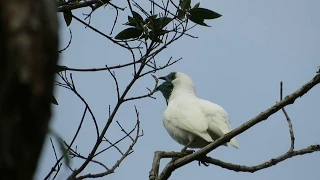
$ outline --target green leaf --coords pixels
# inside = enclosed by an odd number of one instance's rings
[[[150,33],[149,33],[151,37],[156,37],[161,36],[167,33],[169,31],[165,30],[160,30],[156,31],[150,31]]]
[[[71,24],[72,18],[72,12],[70,11],[65,11],[67,12],[63,12],[64,18],[65,21],[67,26],[69,26]]]
[[[199,8],[200,4],[200,2],[196,3],[198,4],[195,4],[193,8]]]
[[[148,40],[149,36],[150,35],[144,34],[143,35],[139,37],[139,39],[143,39]]]
[[[145,19],[146,24],[147,23],[154,22],[154,21],[157,17],[159,15],[156,14],[151,16],[150,16]]]
[[[66,143],[60,138],[56,138],[58,139],[58,143],[61,150],[66,163],[66,164],[70,166],[70,161],[71,161],[68,150],[66,146]]]
[[[137,38],[142,34],[143,30],[137,28],[131,27],[132,28],[128,28],[122,31],[115,36],[115,39],[122,40],[124,40],[132,38]]]
[[[162,43],[162,40],[152,31],[150,31],[150,38],[153,42],[157,42]]]
[[[195,23],[200,25],[210,27],[210,26],[204,23],[204,19],[200,18],[196,16],[191,16],[187,17],[190,18],[188,19]]]
[[[208,9],[202,8],[194,8],[189,11],[189,12],[191,16],[193,16],[198,19],[213,19],[221,17],[221,15],[215,12]]]
[[[152,19],[156,19],[158,15],[156,14],[154,15],[152,15],[148,18]]]
[[[51,103],[57,105],[58,105],[58,103],[53,94],[51,97]]]
[[[180,0],[180,6],[182,10],[185,10],[190,8],[191,6],[190,7],[191,3],[191,0]]]
[[[158,29],[162,29],[172,21],[172,18],[166,17],[161,17],[155,20],[155,25],[157,28]]]
[[[186,13],[183,11],[179,9],[178,8],[178,12],[177,17],[181,20],[183,20],[185,17]]]
[[[133,26],[139,28],[141,27],[137,25],[139,25],[139,24],[143,23],[143,18],[136,12],[134,11],[132,12],[133,16],[134,17],[128,16],[128,22],[124,24],[126,25],[131,26]]]
[[[53,129],[52,131],[49,127],[48,131],[49,133],[53,135],[53,136],[58,142],[60,150],[61,150],[66,163],[67,164],[70,166],[71,159],[69,155],[69,151],[67,149],[68,146],[66,142],[62,140],[62,139]]]
[[[66,66],[63,66],[57,65],[56,67],[56,71],[55,72],[57,73],[65,70],[69,67]]]
[[[147,27],[150,29],[154,29],[155,21],[158,15],[156,14],[151,16],[150,16],[145,19],[145,24],[147,24]]]
[[[154,42],[163,43],[163,41],[159,38],[158,37],[156,38],[151,40]]]
[[[136,21],[133,17],[129,16],[128,17],[128,22],[124,24],[130,26],[135,26],[133,27],[137,26],[137,22]]]
[[[142,19],[141,14],[140,16],[137,12],[133,11],[132,13],[134,18],[139,22],[142,22],[143,21],[143,17]]]

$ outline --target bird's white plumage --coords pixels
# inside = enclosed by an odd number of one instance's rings
[[[227,133],[231,131],[231,127],[227,112],[220,106],[211,102],[196,97],[194,84],[188,76],[177,71],[175,79],[172,82],[174,87],[168,102],[168,106],[163,115],[163,122],[165,127],[173,139],[174,139],[179,143],[186,146],[191,141],[195,141],[188,147],[193,148],[201,148],[212,142]],[[229,143],[238,149],[239,146],[234,137]]]

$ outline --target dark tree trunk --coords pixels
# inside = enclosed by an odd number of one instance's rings
[[[21,179],[28,180],[33,178],[48,129],[48,124],[51,114],[51,105],[50,101],[53,90],[54,72],[58,57],[57,49],[58,47],[58,34],[57,19],[55,9],[55,0],[0,0],[0,180],[6,180]]]

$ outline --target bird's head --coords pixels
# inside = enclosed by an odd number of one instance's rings
[[[177,88],[178,90],[179,88],[181,89],[189,91],[194,93],[195,91],[194,85],[192,81],[186,74],[179,72],[172,72],[167,75],[167,76],[157,78],[162,80],[166,81],[160,85],[156,88],[156,90],[161,92],[165,98],[168,104],[168,99],[169,99],[173,90]]]

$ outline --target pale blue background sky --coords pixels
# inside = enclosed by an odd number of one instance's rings
[[[197,27],[190,32],[200,37],[196,39],[184,37],[165,50],[158,56],[157,61],[165,63],[170,56],[176,59],[183,57],[181,62],[155,75],[162,76],[173,71],[180,71],[189,75],[195,82],[198,96],[224,106],[229,115],[234,128],[249,120],[279,100],[279,82],[283,80],[285,95],[293,92],[313,77],[320,63],[320,10],[320,1],[316,0],[250,0],[211,1],[201,1],[201,6],[211,9],[223,15],[220,19],[207,22],[212,28]],[[135,124],[134,104],[140,110],[140,120],[144,135],[135,147],[134,151],[113,174],[103,179],[148,179],[155,150],[178,151],[183,147],[170,138],[162,124],[162,114],[166,107],[164,99],[159,92],[156,100],[146,99],[128,103],[121,107],[115,118],[128,130]],[[241,149],[221,147],[208,155],[229,162],[244,165],[255,165],[285,153],[290,146],[290,142],[287,124],[283,114],[279,112],[266,121],[261,123],[237,137]],[[320,179],[319,163],[320,153],[312,154],[293,158],[267,169],[254,173],[239,173],[223,169],[212,165],[208,167],[200,166],[194,162],[175,171],[171,176],[172,180],[180,179],[191,180],[199,178],[204,179],[273,180],[289,179],[294,180],[307,179],[313,180]],[[77,68],[95,68],[116,65],[131,61],[130,54],[74,20],[71,25],[73,36],[72,45],[61,55],[60,64]],[[312,144],[320,143],[320,112],[320,85],[286,109],[292,119],[296,140],[296,150]],[[73,73],[78,90],[91,106],[99,124],[106,123],[108,116],[108,105],[114,106],[116,102],[114,84],[109,72],[101,72]],[[69,143],[81,118],[84,106],[72,92],[61,88],[56,88],[56,97],[60,106],[53,106],[54,114],[50,127],[63,137]],[[87,155],[95,141],[94,127],[89,114],[75,144],[83,155]],[[108,34],[110,31],[115,11],[109,8],[101,9],[93,14],[91,25]],[[42,179],[49,171],[55,160],[49,139],[45,146],[35,179]],[[146,93],[145,87],[152,88],[154,81],[150,75],[138,81],[129,94],[131,96]],[[122,92],[131,78],[132,68],[116,70]],[[97,158],[111,166],[119,157],[118,152],[113,149]],[[123,134],[114,122],[107,134],[108,138],[115,141]],[[61,18],[61,47],[65,46],[69,39],[69,32]],[[126,17],[125,12],[120,18],[115,32],[122,30]],[[69,174],[68,169],[64,168],[57,179],[65,179]],[[90,165],[85,172],[97,173],[101,169]],[[73,167],[79,167],[79,161],[72,161]],[[138,2],[148,6],[148,0],[140,0]],[[75,13],[79,18],[87,9]],[[128,140],[119,145],[123,148],[127,147]],[[163,166],[168,161],[160,161]],[[122,2],[114,2],[121,6]]]

